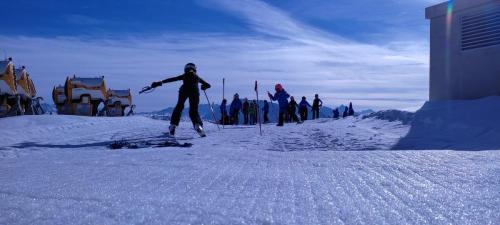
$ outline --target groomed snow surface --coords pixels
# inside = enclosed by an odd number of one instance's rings
[[[391,122],[374,118],[351,118],[334,121],[329,119],[309,121],[302,125],[288,124],[283,128],[267,125],[263,126],[264,136],[258,136],[258,127],[237,126],[218,131],[215,125],[206,123],[207,138],[197,138],[189,123],[182,123],[178,131],[181,143],[188,142],[195,144],[190,148],[156,148],[109,150],[106,145],[115,140],[157,137],[167,130],[168,122],[139,116],[126,118],[96,118],[44,115],[0,119],[0,224],[500,224],[500,151],[406,150],[390,150],[412,128],[396,120]]]

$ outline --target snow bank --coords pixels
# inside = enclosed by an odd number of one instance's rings
[[[415,115],[408,135],[400,140],[392,149],[441,149],[464,150],[487,150],[500,149],[500,97],[495,96],[477,100],[461,101],[439,101],[427,102]]]
[[[363,116],[363,119],[370,118],[374,118],[382,120],[386,120],[392,122],[396,121],[400,121],[402,124],[407,125],[411,123],[414,117],[414,113],[410,112],[403,111],[397,110],[384,110],[386,111],[381,111],[372,113],[368,115]]]

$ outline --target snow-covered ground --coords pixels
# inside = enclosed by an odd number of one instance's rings
[[[195,144],[190,148],[158,148],[110,150],[105,146],[115,140],[157,137],[167,130],[168,123],[139,116],[127,118],[95,118],[47,115],[0,119],[0,224],[387,224],[500,224],[500,151],[404,150],[391,150],[411,129],[410,125],[373,118],[351,118],[334,121],[329,119],[309,121],[302,125],[288,124],[283,128],[267,125],[263,126],[264,136],[258,136],[258,127],[227,127],[220,132],[214,124],[206,124],[208,138],[198,139],[188,123],[182,123],[177,134],[182,141]]]

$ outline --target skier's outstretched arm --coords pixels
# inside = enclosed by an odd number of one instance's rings
[[[161,81],[155,82],[154,81],[151,85],[152,88],[156,88],[157,87],[162,86],[163,83],[168,83],[178,81],[183,79],[183,75],[179,75],[179,76],[168,78]]]
[[[168,78],[161,81],[163,83],[168,83],[182,80],[183,79],[183,75],[179,75],[179,76]]]

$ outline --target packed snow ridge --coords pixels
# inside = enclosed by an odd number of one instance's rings
[[[115,141],[161,138],[168,129],[168,122],[139,116],[119,118],[96,118],[52,115],[5,118],[0,120],[0,224],[283,224],[497,224],[500,219],[500,154],[498,145],[500,98],[494,97],[476,101],[427,103],[415,114],[397,111],[379,112],[367,117],[351,117],[339,120],[323,119],[307,122],[301,125],[287,124],[282,128],[269,124],[263,126],[263,136],[258,135],[258,126],[226,126],[220,132],[214,124],[206,123],[207,138],[198,138],[189,123],[181,123],[178,132],[178,141],[193,143],[191,148],[152,148],[112,150],[106,147]],[[426,151],[409,150],[412,146]]]

